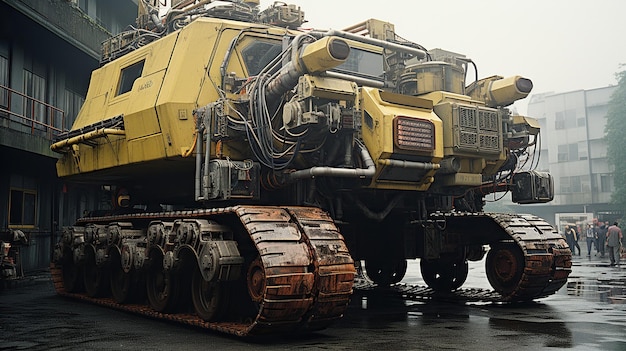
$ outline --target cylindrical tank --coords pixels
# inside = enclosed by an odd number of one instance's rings
[[[436,91],[445,91],[460,94],[464,94],[464,87],[465,73],[462,68],[449,63],[438,61],[430,61],[428,62],[415,64],[407,67],[405,71],[401,76],[399,86],[400,93],[411,95],[418,95]]]

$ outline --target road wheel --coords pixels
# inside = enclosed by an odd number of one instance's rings
[[[165,270],[162,264],[163,260],[160,255],[156,255],[150,259],[151,263],[146,278],[146,291],[149,304],[153,310],[165,313],[173,312],[176,308],[178,304],[178,300],[180,289],[176,281],[175,271],[169,270]]]
[[[91,297],[104,296],[108,291],[108,285],[109,281],[106,268],[97,266],[94,252],[89,250],[86,254],[83,270],[83,278],[86,294]]]
[[[407,268],[407,261],[404,259],[399,259],[386,261],[377,259],[369,259],[365,261],[365,269],[367,275],[372,281],[380,286],[386,286],[400,282],[404,278]]]
[[[199,317],[206,321],[216,321],[220,319],[226,309],[227,301],[227,294],[226,294],[222,283],[205,281],[199,268],[196,268],[193,274],[191,288],[191,295],[194,308]]]
[[[466,280],[469,270],[467,261],[459,259],[436,259],[432,260],[420,259],[420,266],[422,277],[426,284],[435,291],[442,292],[448,292],[460,288]]]
[[[138,274],[136,271],[132,270],[129,272],[125,272],[122,267],[120,255],[118,252],[113,251],[110,255],[110,279],[111,293],[115,301],[119,303],[128,303],[138,301],[142,298],[145,298],[144,291],[144,285],[139,282],[137,278]]]

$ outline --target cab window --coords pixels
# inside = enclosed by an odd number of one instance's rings
[[[116,96],[129,92],[132,88],[134,81],[140,77],[142,73],[144,65],[145,60],[143,60],[126,67],[121,70],[120,80],[117,91]]]
[[[351,48],[350,54],[345,62],[333,69],[333,71],[374,79],[383,77],[384,70],[383,65],[383,58],[381,54],[352,47]]]
[[[240,51],[249,76],[255,76],[276,57],[282,52],[282,47],[281,42],[260,40],[256,40],[247,45]]]

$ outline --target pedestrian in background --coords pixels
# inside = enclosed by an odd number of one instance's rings
[[[606,234],[608,229],[606,223],[602,222],[598,222],[597,236],[597,240],[598,244],[597,247],[602,258],[605,256]]]
[[[578,247],[578,251],[580,256],[580,248],[577,242],[577,236],[576,232],[574,228],[569,226],[570,225],[566,225],[565,228],[565,235],[566,241],[571,250],[573,255],[575,255],[575,248]]]
[[[595,231],[591,224],[587,224],[587,227],[585,233],[587,248],[587,257],[590,257],[591,255],[592,246],[596,245],[596,251],[597,249]]]
[[[564,227],[564,231],[563,231],[566,242],[573,254],[573,236],[570,230],[569,224]]]
[[[613,225],[609,226],[606,237],[606,244],[608,248],[610,263],[611,266],[619,266],[620,262],[620,258],[622,242],[623,235],[621,229],[617,226],[617,222],[614,222]]]
[[[573,226],[571,229],[573,233],[574,241],[574,245],[578,250],[578,255],[581,256],[581,249],[579,245],[579,241],[581,237],[579,228],[577,227],[579,226]]]

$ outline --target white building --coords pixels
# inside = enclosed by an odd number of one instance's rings
[[[526,212],[536,213],[551,222],[555,213],[592,213],[601,220],[613,220],[622,216],[615,212],[615,207],[610,203],[611,195],[614,186],[612,170],[608,163],[607,155],[607,144],[604,138],[608,104],[616,87],[611,86],[602,88],[559,93],[531,94],[527,116],[537,118],[541,126],[541,154],[538,170],[549,171],[554,178],[555,190],[555,200],[545,205],[531,206],[524,206]]]

